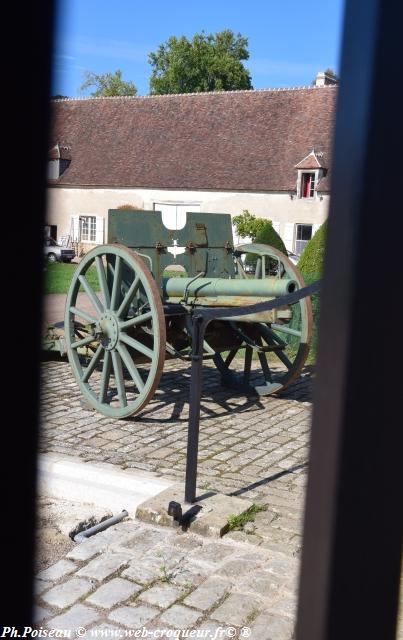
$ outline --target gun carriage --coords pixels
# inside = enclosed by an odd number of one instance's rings
[[[108,244],[96,247],[86,254],[75,271],[67,297],[64,323],[67,354],[77,382],[86,400],[97,410],[107,416],[122,418],[141,412],[156,392],[166,358],[190,359],[192,344],[192,314],[201,307],[239,308],[272,299],[302,288],[304,284],[301,274],[286,256],[273,247],[259,244],[233,245],[231,218],[228,214],[188,213],[184,228],[174,230],[164,227],[160,211],[110,210],[108,220]],[[308,354],[312,327],[311,299],[303,298],[294,304],[280,306],[269,311],[210,321],[204,337],[204,357],[212,360],[220,372],[223,384],[237,388],[248,394],[266,395],[282,391],[299,375]],[[253,278],[245,272],[243,258],[247,254],[255,254],[256,268]],[[96,269],[98,287],[92,287],[87,276],[89,269]],[[172,276],[172,265],[185,271]],[[88,302],[83,305],[80,290]]]

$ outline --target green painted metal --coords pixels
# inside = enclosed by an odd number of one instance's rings
[[[163,311],[157,287],[142,259],[126,247],[118,245],[99,246],[87,253],[76,269],[66,300],[65,323],[65,336],[67,353],[74,375],[84,396],[91,405],[105,415],[118,418],[124,418],[142,409],[152,397],[159,381],[165,355],[165,323],[161,321]],[[100,295],[93,290],[86,278],[86,272],[94,263],[97,269]],[[92,314],[82,309],[77,299],[80,284],[93,308]],[[147,344],[137,338],[137,332],[147,337]],[[138,367],[137,360],[143,360],[144,367]],[[82,354],[84,346],[87,351],[85,358]]]
[[[296,289],[298,285],[295,279],[285,278],[278,278],[272,277],[259,280],[252,279],[248,280],[240,279],[206,278],[178,278],[174,277],[163,280],[163,289],[164,297],[181,297],[186,294],[188,299],[193,298],[197,300],[198,297],[212,297],[217,298],[225,304],[225,296],[235,296],[244,297],[257,296],[263,298],[277,297],[290,293]]]
[[[65,339],[68,356],[76,379],[84,396],[93,407],[108,417],[124,418],[142,410],[153,396],[161,375],[165,357],[188,359],[192,346],[191,314],[199,307],[240,307],[285,295],[305,285],[297,268],[280,252],[266,245],[252,244],[233,247],[231,218],[228,214],[205,213],[188,213],[185,228],[171,231],[163,225],[160,211],[110,210],[108,223],[108,244],[92,249],[77,266],[67,297],[65,317]],[[300,372],[308,354],[312,323],[310,299],[305,298],[293,305],[282,306],[269,311],[211,321],[206,328],[204,347],[206,357],[212,358],[222,375],[223,383],[260,395],[275,393],[284,389]],[[241,255],[254,252],[258,257],[255,277],[251,278],[244,271]],[[94,264],[98,275],[99,292],[94,291],[86,278],[86,271]],[[181,266],[186,272],[186,277],[164,278],[164,270],[172,265]],[[81,305],[77,295],[80,288],[84,291],[88,304]]]
[[[181,265],[189,277],[193,277],[202,272],[206,277],[223,278],[235,278],[235,270],[232,252],[233,246],[231,216],[227,214],[188,212],[185,228],[177,230],[166,229],[162,221],[161,212],[155,211],[121,210],[108,210],[108,243],[121,243],[149,257],[152,262],[151,270],[158,285],[162,291],[163,272],[169,265]]]
[[[286,320],[273,322],[256,322],[249,325],[239,322],[234,323],[242,338],[242,342],[230,359],[224,359],[220,353],[216,353],[215,362],[223,377],[223,383],[232,386],[238,386],[246,391],[254,392],[260,395],[266,395],[283,390],[299,375],[308,355],[313,323],[310,298],[304,298],[289,308],[289,316]],[[254,253],[263,259],[261,263],[262,267],[254,281],[262,283],[271,277],[266,275],[266,270],[272,269],[276,271],[276,277],[280,280],[291,280],[297,282],[297,288],[303,288],[305,284],[299,270],[288,258],[275,248],[253,243],[235,247],[238,254]],[[260,364],[260,379],[251,384],[249,372],[239,375],[239,361],[237,364],[235,355],[241,353],[246,344],[250,345],[258,355]],[[247,351],[242,357],[245,362],[246,372],[249,355]],[[267,352],[261,352],[262,346]]]

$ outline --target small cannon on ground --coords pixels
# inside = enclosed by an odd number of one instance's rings
[[[106,416],[125,418],[142,410],[152,398],[158,385],[166,358],[190,359],[192,347],[192,314],[201,307],[237,308],[273,299],[303,287],[304,283],[300,273],[287,257],[273,247],[257,244],[233,246],[231,218],[228,214],[188,213],[183,229],[171,230],[164,226],[160,211],[109,210],[108,244],[96,247],[85,255],[75,271],[67,297],[64,323],[67,354],[79,387],[88,402]],[[281,391],[299,375],[308,354],[312,327],[311,299],[303,298],[295,304],[283,305],[269,311],[210,321],[204,337],[204,357],[212,360],[220,372],[223,384],[235,387],[249,394],[267,395]],[[243,254],[256,254],[256,268],[253,278],[244,271]],[[168,278],[174,267],[181,267],[185,272]],[[90,286],[89,273],[96,275],[97,287]]]

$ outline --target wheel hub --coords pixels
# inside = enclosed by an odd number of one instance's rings
[[[110,312],[106,312],[101,315],[99,322],[99,330],[101,343],[105,349],[109,350],[109,351],[115,348],[119,338],[119,331],[118,322],[116,316]]]

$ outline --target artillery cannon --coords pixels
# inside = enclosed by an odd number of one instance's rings
[[[192,344],[192,314],[201,307],[242,307],[269,300],[303,287],[304,283],[300,273],[287,257],[273,247],[257,244],[233,246],[231,218],[228,214],[188,213],[183,229],[171,230],[164,226],[160,211],[109,210],[107,243],[88,252],[76,268],[67,297],[64,323],[67,354],[77,382],[84,396],[91,405],[106,416],[124,418],[141,411],[151,399],[158,385],[166,358],[190,359]],[[303,298],[296,303],[257,313],[214,320],[209,323],[204,338],[204,357],[212,360],[220,372],[223,384],[235,387],[249,394],[267,395],[283,390],[299,375],[308,354],[312,327],[311,299]],[[253,279],[245,273],[242,258],[245,253],[257,255],[256,270]],[[92,287],[87,276],[90,269],[96,270],[99,292]],[[171,278],[165,271],[174,264],[187,272]],[[81,289],[87,299],[86,305],[78,295]],[[252,365],[255,353],[257,368]]]

